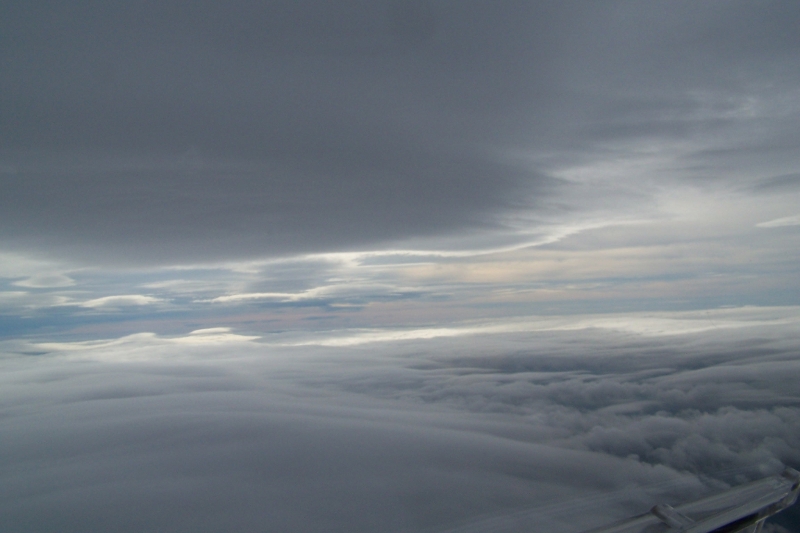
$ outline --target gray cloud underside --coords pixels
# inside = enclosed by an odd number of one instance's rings
[[[758,125],[760,130],[699,155],[692,168],[737,166],[741,152],[767,165],[793,158],[799,140],[793,102],[766,117],[741,117],[742,102],[791,96],[796,84],[798,6],[792,2],[632,3],[429,2],[418,1],[163,3],[4,3],[0,20],[0,152],[3,192],[0,198],[0,236],[6,246],[109,261],[156,262],[267,255],[361,247],[380,242],[498,228],[498,215],[518,208],[547,217],[577,209],[558,180],[508,154],[571,158],[588,157],[602,143],[639,139],[714,138]],[[592,195],[601,206],[619,192]]]
[[[800,462],[800,389],[798,385],[797,331],[789,326],[764,326],[699,334],[642,337],[597,330],[490,335],[366,345],[335,349],[309,346],[290,348],[245,339],[191,344],[141,335],[102,345],[66,350],[54,345],[6,342],[0,393],[3,406],[0,445],[0,507],[6,529],[17,531],[254,531],[576,531],[647,509],[656,500],[674,503]]]

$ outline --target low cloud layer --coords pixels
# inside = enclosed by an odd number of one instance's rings
[[[221,327],[175,338],[141,334],[114,340],[77,343],[8,342],[4,344],[2,455],[3,516],[8,528],[17,531],[72,530],[247,531],[264,528],[277,531],[577,531],[648,509],[656,501],[674,503],[778,471],[782,464],[800,465],[800,399],[797,324],[781,323],[664,336],[624,333],[618,328],[597,327],[373,342],[349,347],[288,346],[290,338],[244,336]]]

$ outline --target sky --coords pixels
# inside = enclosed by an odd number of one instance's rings
[[[673,504],[800,464],[800,18],[800,4],[790,1],[549,2],[446,0],[24,2],[11,0],[0,5],[0,487],[3,528],[16,531],[385,531],[390,532],[579,531],[665,503]],[[800,512],[788,511],[770,525],[772,533],[800,532]]]

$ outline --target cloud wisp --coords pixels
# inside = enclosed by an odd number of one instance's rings
[[[784,217],[768,221],[763,222],[756,224],[757,227],[764,228],[773,228],[780,227],[795,226],[800,225],[800,215],[793,215],[795,216]]]

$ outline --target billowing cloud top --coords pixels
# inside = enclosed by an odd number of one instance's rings
[[[9,530],[162,531],[410,532],[455,533],[546,531],[576,532],[647,510],[656,502],[675,504],[781,470],[781,464],[800,462],[800,405],[797,350],[800,313],[795,311],[732,310],[714,315],[715,327],[703,313],[654,317],[645,315],[587,316],[572,322],[547,320],[517,324],[516,329],[466,327],[456,334],[377,335],[362,344],[297,343],[296,335],[245,336],[223,328],[209,328],[178,336],[142,334],[90,342],[8,341],[0,344],[2,414],[0,452],[3,520]]]

